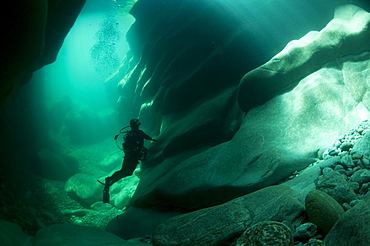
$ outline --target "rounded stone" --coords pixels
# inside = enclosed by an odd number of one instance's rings
[[[346,174],[346,171],[342,165],[336,165],[334,169],[334,171],[336,171],[340,173],[341,174]]]
[[[353,147],[353,144],[350,142],[345,142],[341,144],[339,148],[342,150],[340,151],[346,151],[351,150],[349,149]]]
[[[343,175],[336,171],[334,171],[324,175],[320,176],[315,182],[316,186],[316,189],[324,192],[335,199],[339,204],[342,204],[346,202],[348,203],[353,200],[357,198],[356,194],[355,193],[350,185],[347,181],[347,176]]]
[[[337,222],[329,233],[325,238],[322,245],[325,246],[365,246],[369,245],[370,239],[370,229],[369,225],[370,217],[370,197],[366,195],[362,201],[361,201],[351,209],[346,212]]]
[[[333,169],[329,167],[325,167],[322,171],[322,174],[325,175],[330,174],[328,173],[335,171]]]
[[[309,192],[305,200],[306,210],[309,220],[316,225],[323,234],[327,234],[331,229],[339,218],[344,214],[344,210],[337,201],[326,193],[318,190]]]
[[[360,184],[370,182],[370,170],[364,169],[362,169],[357,171],[350,177],[350,181],[359,183]]]
[[[256,224],[248,228],[237,241],[236,246],[257,246],[261,245],[282,246],[294,246],[294,240],[290,228],[284,224],[279,222],[273,221],[264,221]]]
[[[308,222],[297,227],[295,232],[294,234],[294,238],[309,238],[313,236],[317,233],[317,227],[314,223]]]
[[[354,168],[355,166],[355,165],[351,156],[347,155],[342,157],[341,158],[341,164],[345,166],[345,168]]]
[[[321,169],[323,169],[327,167],[333,168],[339,163],[340,163],[341,158],[339,157],[331,157],[319,163]]]
[[[93,175],[85,173],[78,173],[70,178],[65,185],[65,192],[73,199],[79,202],[84,205],[89,205],[88,208],[92,204],[101,200],[103,190],[103,186],[97,182],[95,177]]]

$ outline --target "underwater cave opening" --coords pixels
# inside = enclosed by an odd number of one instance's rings
[[[102,200],[102,186],[96,180],[107,176],[121,167],[123,153],[117,149],[114,136],[122,127],[116,109],[116,102],[118,98],[117,85],[105,82],[111,75],[115,73],[122,63],[129,48],[126,39],[126,33],[135,20],[128,12],[137,0],[115,0],[109,1],[87,0],[76,21],[66,37],[60,50],[56,61],[34,72],[31,80],[20,88],[5,104],[1,112],[0,125],[7,130],[1,133],[2,156],[3,164],[0,168],[1,191],[0,196],[11,201],[1,203],[0,218],[13,221],[22,226],[24,230],[31,234],[35,232],[41,227],[56,223],[70,223],[104,228],[111,218],[127,205],[127,196],[132,195],[138,182],[137,176],[117,182],[114,195],[121,197],[121,204],[114,204],[118,209],[110,210],[98,203],[93,210],[91,205]],[[86,190],[87,201],[76,202],[67,195],[68,180],[78,174],[82,178],[70,185],[71,193]],[[126,189],[117,189],[123,182],[127,185]],[[12,204],[13,210],[7,206]]]

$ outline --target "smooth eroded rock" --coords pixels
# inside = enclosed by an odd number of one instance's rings
[[[334,171],[321,176],[320,176],[318,180],[316,181],[316,185],[317,189],[322,191],[326,193],[332,197],[340,204],[346,203],[350,203],[351,201],[356,199],[357,197],[350,184],[349,184],[344,176],[336,171]]]
[[[267,186],[279,183],[294,172],[303,169],[316,160],[317,150],[327,146],[341,133],[349,130],[356,123],[370,117],[369,111],[364,102],[353,97],[352,91],[357,80],[358,86],[368,74],[368,65],[370,57],[368,43],[360,43],[367,34],[366,27],[369,20],[369,14],[361,9],[352,5],[346,5],[338,9],[334,19],[321,32],[311,33],[300,41],[294,41],[281,53],[287,56],[287,63],[291,58],[301,65],[300,59],[304,59],[297,50],[304,49],[306,55],[313,54],[318,57],[326,57],[332,46],[331,34],[337,38],[336,32],[340,30],[344,37],[358,42],[358,47],[338,46],[337,54],[349,55],[327,60],[318,67],[315,61],[305,64],[310,68],[295,79],[296,70],[290,67],[282,66],[282,73],[276,72],[277,76],[285,76],[282,80],[296,83],[295,88],[284,94],[276,96],[261,106],[248,111],[242,123],[231,140],[199,150],[190,151],[186,154],[163,159],[159,164],[149,161],[137,190],[132,200],[132,204],[138,207],[155,206],[153,207],[174,206],[186,211],[218,204]],[[194,118],[188,116],[180,120],[189,123],[200,124]],[[183,143],[174,144],[163,140],[174,149],[178,148],[182,149]],[[257,69],[267,72],[279,70],[266,69],[267,64]],[[269,80],[257,72],[258,81]],[[253,98],[261,98],[258,92],[247,92],[252,93]],[[173,129],[166,121],[162,129]],[[253,76],[250,80],[252,84],[257,82]],[[356,30],[349,27],[359,24]],[[262,96],[269,91],[262,89]],[[368,87],[362,87],[364,94]],[[275,63],[280,63],[276,59],[270,62]],[[172,134],[163,132],[163,136]],[[271,83],[271,88],[276,85],[270,81]],[[245,97],[240,91],[239,96]],[[248,80],[247,74],[244,80]]]
[[[370,239],[370,229],[369,225],[370,217],[370,197],[368,194],[364,200],[360,202],[351,209],[346,212],[337,222],[329,233],[325,238],[323,242],[323,246],[362,246],[368,246]]]
[[[344,210],[335,199],[330,196],[322,191],[316,190],[312,191],[307,195],[305,203],[306,207],[306,210],[309,220],[316,225],[323,234],[327,234],[331,229],[339,218],[344,214]]]
[[[265,188],[250,194],[233,200],[227,203],[174,217],[158,226],[153,238],[154,245],[200,245],[227,245],[236,240],[249,226],[259,222],[268,220],[281,221],[285,220],[291,222],[303,212],[303,205],[298,199],[299,193],[292,189],[283,185],[278,185]]]
[[[178,246],[193,245],[226,245],[232,242],[235,236],[240,234],[245,228],[245,225],[249,224],[251,220],[251,215],[249,210],[239,204],[230,203],[219,207],[215,207],[203,210],[194,211],[191,215],[184,214],[173,218],[164,223],[159,225],[155,233],[153,240],[154,245]]]
[[[102,200],[103,186],[97,182],[96,178],[93,175],[85,173],[78,173],[70,178],[65,185],[65,190],[70,197],[80,202],[84,205],[90,205],[101,200]]]
[[[243,77],[239,86],[238,97],[239,106],[246,112],[265,103],[274,97],[289,91],[295,87],[303,78],[316,71],[325,64],[345,55],[356,54],[365,50],[370,46],[370,33],[366,30],[370,20],[370,14],[355,5],[345,5],[337,8],[333,20],[329,22],[327,26],[319,32],[311,31],[301,39],[292,41],[283,50],[264,65],[250,72]]]
[[[27,246],[30,244],[29,239],[23,231],[19,225],[4,220],[0,220],[0,239],[1,245],[18,246]]]

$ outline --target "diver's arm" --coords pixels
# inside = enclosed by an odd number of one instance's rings
[[[146,139],[154,142],[158,142],[159,141],[151,137],[142,131],[141,130],[144,139]]]

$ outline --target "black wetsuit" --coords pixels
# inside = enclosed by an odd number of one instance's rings
[[[106,186],[107,188],[119,180],[125,177],[132,175],[138,164],[141,159],[144,149],[145,151],[144,143],[144,139],[151,140],[154,139],[146,134],[141,130],[135,129],[136,130],[131,130],[127,132],[127,133],[124,137],[123,149],[125,153],[124,159],[122,164],[122,168],[118,171],[114,173],[111,177],[106,178]]]

